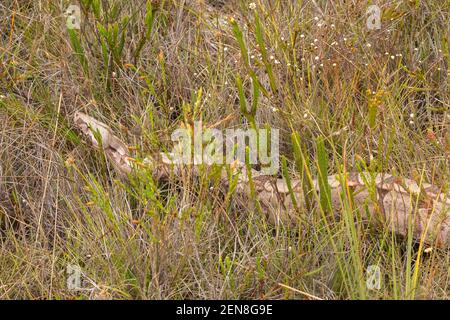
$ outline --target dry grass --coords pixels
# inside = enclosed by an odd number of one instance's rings
[[[72,1],[82,6],[81,30],[69,35],[63,14],[70,1],[7,0],[0,3],[0,249],[0,298],[129,298],[168,299],[191,298],[272,299],[318,297],[328,299],[450,298],[450,251],[435,249],[424,255],[411,241],[394,237],[388,230],[379,233],[359,224],[351,232],[345,221],[330,222],[315,212],[304,213],[306,222],[300,230],[272,226],[249,205],[238,201],[227,207],[219,190],[210,190],[210,177],[206,173],[198,182],[186,176],[158,186],[144,170],[129,181],[120,181],[103,156],[84,144],[70,122],[75,111],[81,110],[107,123],[131,146],[137,159],[170,146],[170,133],[182,124],[202,119],[206,126],[222,121],[220,127],[246,127],[251,120],[240,113],[236,76],[241,76],[249,102],[252,95],[251,75],[258,79],[264,92],[258,103],[254,122],[280,128],[282,152],[295,176],[290,135],[298,131],[313,163],[317,157],[313,143],[318,136],[325,138],[330,160],[330,174],[344,165],[353,170],[362,163],[375,170],[391,172],[413,177],[423,174],[426,181],[448,188],[450,147],[448,74],[449,50],[449,5],[445,0],[379,1],[383,12],[381,30],[367,30],[364,1],[255,1],[256,9],[250,9],[246,1],[233,0],[222,6],[220,1],[152,1],[152,18],[145,1]],[[379,265],[384,276],[381,290],[367,290],[364,270],[370,265]],[[83,273],[83,290],[74,291],[67,288],[67,265],[79,265]],[[261,20],[267,56],[261,55],[256,42],[255,15]],[[233,32],[229,17],[233,17],[243,34],[244,49]],[[203,93],[195,109],[194,105],[200,88]],[[99,3],[100,11],[96,13],[91,3]]]

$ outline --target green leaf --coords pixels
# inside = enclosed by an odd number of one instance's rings
[[[68,29],[69,39],[72,47],[79,59],[81,65],[86,76],[87,75],[88,77],[89,71],[88,62],[84,52],[84,50],[78,37],[78,32],[74,29]]]
[[[328,155],[326,151],[324,142],[323,138],[318,138],[316,142],[318,163],[318,178],[320,194],[320,202],[322,209],[326,212],[331,212],[332,208],[331,201],[331,189],[328,183]]]

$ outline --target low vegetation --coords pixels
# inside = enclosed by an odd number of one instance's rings
[[[0,246],[0,298],[55,299],[407,299],[450,299],[450,250],[427,243],[417,243],[410,234],[400,237],[387,228],[376,229],[362,222],[359,213],[349,205],[339,214],[344,219],[334,219],[332,204],[323,195],[311,198],[307,209],[298,210],[301,225],[275,224],[259,210],[257,201],[241,201],[232,188],[223,191],[214,184],[218,171],[201,166],[199,175],[176,176],[157,182],[143,159],[172,148],[171,133],[178,128],[192,128],[195,120],[211,128],[276,128],[280,130],[280,176],[299,178],[307,195],[309,177],[352,171],[384,172],[437,186],[447,193],[450,179],[449,46],[449,2],[437,0],[379,1],[381,28],[369,28],[367,10],[372,1],[192,0],[82,0],[62,1],[40,0],[3,0],[0,4]],[[127,146],[138,169],[127,177],[118,174],[104,153],[91,147],[72,123],[75,112],[83,112],[107,124]],[[370,286],[373,266],[380,269],[380,288]],[[343,203],[352,203],[349,195],[342,195]],[[77,7],[82,18],[77,29]],[[80,272],[80,284],[74,277]]]

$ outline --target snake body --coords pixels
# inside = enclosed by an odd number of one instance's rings
[[[441,247],[450,247],[450,191],[425,183],[418,183],[413,180],[395,176],[385,173],[353,172],[346,174],[337,174],[328,176],[332,208],[337,215],[342,214],[344,206],[358,210],[363,220],[377,224],[381,223],[403,236],[407,235],[410,225],[414,239]],[[248,197],[255,196],[262,209],[269,217],[273,223],[294,224],[298,222],[299,218],[298,208],[304,208],[306,203],[301,181],[297,179],[291,179],[291,189],[286,180],[264,175],[257,170],[251,169],[252,185],[251,189],[249,179],[250,173],[244,164],[236,162],[232,166],[232,174],[238,174],[236,188],[236,193]],[[132,172],[133,167],[126,144],[116,137],[109,126],[83,113],[77,112],[74,118],[75,124],[86,137],[94,147],[102,149],[117,171],[122,175],[126,175]],[[171,173],[175,176],[179,176],[182,170],[190,170],[198,174],[197,168],[193,166],[170,165],[163,161],[149,158],[147,163],[153,167],[153,174],[157,179],[168,178]],[[351,192],[351,203],[344,204],[342,192]],[[227,185],[229,177],[228,172],[224,169],[221,176],[222,184]],[[320,189],[318,180],[312,180],[312,192],[316,191],[316,196]],[[93,133],[98,133],[101,138],[101,145]]]

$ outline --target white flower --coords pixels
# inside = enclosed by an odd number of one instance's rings
[[[410,118],[414,118],[414,113],[411,113],[410,116]]]
[[[254,10],[256,9],[256,4],[253,2],[252,1],[249,5],[249,9]]]
[[[319,56],[316,56],[315,59],[317,61],[320,59]]]

